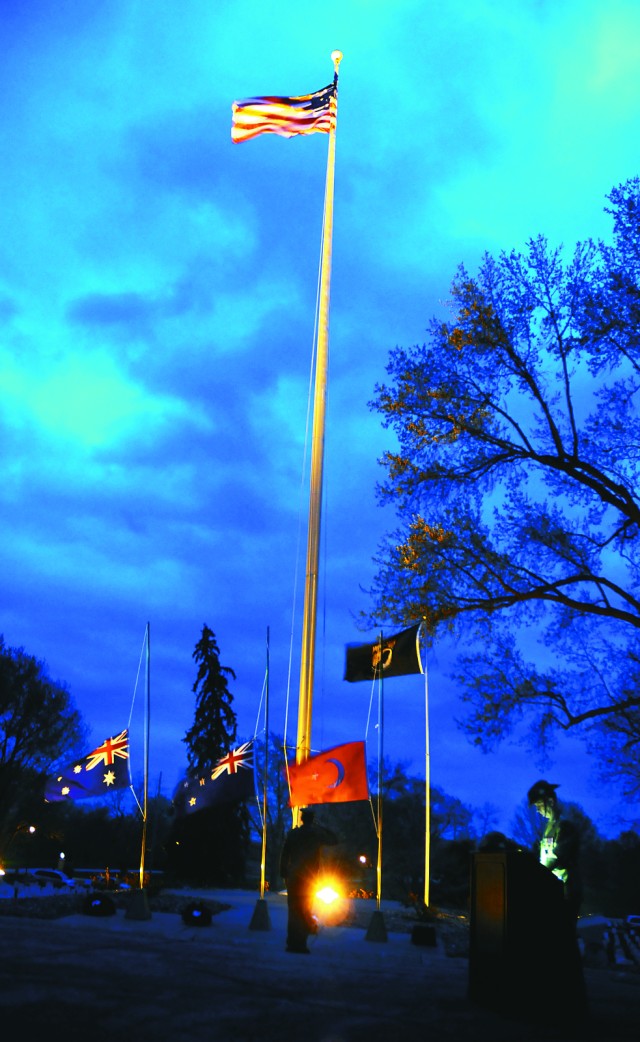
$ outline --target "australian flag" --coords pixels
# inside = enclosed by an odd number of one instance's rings
[[[173,805],[178,816],[189,815],[219,803],[239,803],[255,795],[254,764],[254,741],[249,741],[224,755],[212,768],[193,778],[187,778],[180,782],[173,794]]]
[[[119,735],[107,739],[89,754],[64,767],[46,780],[44,797],[46,802],[56,802],[91,797],[99,797],[113,790],[127,788],[131,785],[129,765],[129,745],[128,730],[124,729]]]

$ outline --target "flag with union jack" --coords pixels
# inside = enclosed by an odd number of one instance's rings
[[[253,97],[232,103],[232,125],[231,136],[234,144],[250,139],[263,133],[273,133],[286,137],[317,132],[328,133],[335,129],[336,120],[337,75],[333,83],[311,94],[300,96],[271,96]]]
[[[128,728],[116,736],[109,738],[87,755],[62,768],[61,770],[47,778],[45,785],[45,802],[56,802],[91,797],[98,797],[117,789],[126,788],[131,785],[130,772]]]
[[[188,815],[220,803],[237,803],[251,798],[255,793],[254,764],[254,741],[249,741],[226,754],[211,768],[196,777],[187,778],[180,782],[173,794],[173,803],[177,816]]]

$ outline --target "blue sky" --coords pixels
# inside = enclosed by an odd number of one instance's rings
[[[312,741],[316,750],[364,737],[374,757],[378,739],[368,726],[369,690],[343,682],[344,643],[369,637],[356,628],[379,540],[397,521],[374,501],[379,458],[391,440],[367,405],[393,346],[423,341],[430,317],[443,311],[457,263],[474,268],[483,252],[523,247],[528,237],[544,232],[555,245],[610,234],[605,194],[636,173],[640,120],[640,5],[630,0],[344,2],[317,10],[284,1],[277,9],[244,0],[4,0],[1,9],[3,133],[0,143],[0,509],[2,521],[0,630],[8,643],[46,660],[52,677],[67,684],[97,743],[127,725],[146,622],[151,630],[151,782],[169,795],[187,763],[182,739],[193,718],[194,647],[206,622],[217,636],[223,665],[231,666],[240,737],[256,728],[270,632],[270,727],[295,741],[300,579],[306,503],[302,472],[327,146],[327,135],[230,143],[231,102],[250,95],[307,93],[331,82],[333,49],[342,50],[336,166],[322,587]],[[428,658],[431,782],[475,807],[493,803],[505,830],[529,786],[541,774],[561,784],[560,796],[579,802],[605,832],[618,833],[619,795],[598,786],[593,764],[577,741],[563,741],[550,765],[535,764],[526,748],[514,743],[487,757],[471,748],[455,727],[462,708],[450,679],[453,649],[439,641]],[[386,685],[384,749],[419,774],[424,770],[425,724],[422,680],[412,676]]]

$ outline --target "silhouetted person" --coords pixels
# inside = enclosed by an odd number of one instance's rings
[[[280,873],[286,883],[288,908],[288,921],[286,950],[290,952],[309,953],[307,942],[309,934],[316,932],[316,925],[312,913],[313,900],[321,864],[321,851],[323,846],[336,845],[339,840],[332,830],[314,823],[314,811],[306,807],[301,813],[301,825],[290,830],[283,845],[280,863]]]
[[[576,929],[578,914],[582,899],[582,885],[579,861],[580,853],[580,834],[575,824],[562,816],[561,808],[556,796],[557,785],[540,780],[528,790],[528,801],[546,820],[545,830],[537,846],[538,860],[562,882],[564,895],[562,912],[554,922],[547,922],[547,939],[549,951],[555,961],[555,970],[547,964],[551,976],[556,977],[557,1001],[552,1002],[568,1023],[575,1025],[587,1016],[587,1000]]]
[[[577,828],[572,822],[564,818],[556,794],[557,785],[540,780],[527,791],[529,806],[534,806],[540,815],[547,819],[544,832],[537,846],[537,852],[540,863],[552,871],[563,883],[564,895],[570,917],[575,925],[582,900],[582,885],[579,860],[580,856],[580,836]]]

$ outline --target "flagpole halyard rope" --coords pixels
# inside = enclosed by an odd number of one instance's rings
[[[286,692],[283,748],[287,770],[287,781],[289,777],[288,772],[287,740],[289,712],[291,693],[291,681],[293,666],[293,654],[297,609],[299,572],[302,538],[303,494],[306,486],[307,464],[309,453],[309,438],[311,427],[313,396],[313,379],[314,375],[319,314],[322,270],[322,245],[324,233],[324,208],[326,204],[326,193],[323,208],[323,223],[319,256],[313,331],[309,372],[307,403],[301,473],[299,491],[300,491],[298,517],[293,590],[287,682]]]

